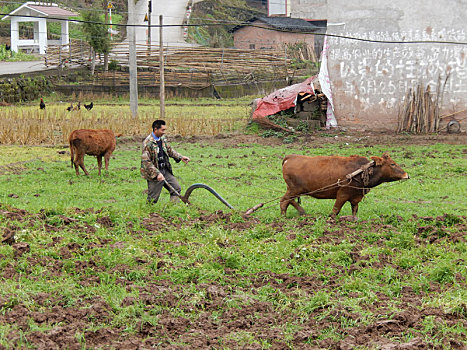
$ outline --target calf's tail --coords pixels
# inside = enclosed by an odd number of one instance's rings
[[[74,165],[74,147],[72,143],[72,140],[70,140],[70,146],[71,162],[71,166],[73,169]]]
[[[284,166],[285,162],[292,156],[290,155],[288,155],[284,157],[282,161],[282,166]]]

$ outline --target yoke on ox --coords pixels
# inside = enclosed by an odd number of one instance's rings
[[[97,157],[99,177],[101,175],[102,161],[102,157],[104,157],[105,163],[105,169],[108,170],[109,161],[110,157],[116,146],[116,139],[114,133],[110,130],[79,129],[80,130],[75,130],[70,134],[69,139],[71,158],[71,165],[75,167],[76,175],[79,175],[79,166],[84,171],[85,175],[89,175],[89,174],[84,165],[84,154],[95,156]]]
[[[320,199],[336,199],[332,212],[330,216],[334,217],[338,215],[342,207],[346,202],[350,202],[352,209],[352,215],[356,217],[359,203],[370,189],[384,182],[390,182],[409,178],[408,174],[388,156],[385,152],[381,157],[371,157],[371,161],[364,157],[354,155],[349,157],[329,156],[320,156],[312,157],[300,155],[289,155],[284,158],[282,164],[283,177],[287,185],[287,191],[280,201],[281,214],[286,215],[287,208],[291,203],[302,215],[306,212],[295,199],[302,195],[308,195]]]

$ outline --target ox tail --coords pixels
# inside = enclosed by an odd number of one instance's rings
[[[284,157],[282,161],[282,167],[283,167],[287,160],[292,156],[294,155],[288,155]]]
[[[71,166],[73,169],[74,165],[74,149],[73,142],[74,141],[70,140],[70,148],[71,162]]]
[[[80,146],[81,141],[80,139],[75,137],[76,138],[70,138],[69,143],[70,141],[70,148],[71,162],[71,166],[73,169],[74,165],[75,154],[78,154],[78,150]]]

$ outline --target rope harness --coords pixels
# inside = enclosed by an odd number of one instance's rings
[[[367,194],[371,189],[366,187],[369,185],[371,175],[374,173],[374,161],[370,161],[362,166],[358,169],[353,172],[346,175],[344,180],[339,179],[336,183],[331,184],[318,189],[295,196],[289,198],[289,200],[300,199],[300,196],[305,195],[311,195],[320,192],[332,189],[336,187],[347,187],[351,188],[360,189],[363,191],[363,195]],[[272,207],[270,206],[264,207],[264,205],[273,202],[283,197],[281,196],[272,199],[268,201],[260,203],[253,207],[247,210],[245,214],[250,214],[255,211],[262,208],[263,210]],[[356,176],[361,174],[361,179],[363,187],[349,186],[353,179],[357,180]],[[198,164],[198,165],[207,170],[221,177],[230,180],[233,179],[225,177],[218,173],[202,165]],[[254,197],[248,195],[238,193],[238,195],[246,197]]]
[[[370,161],[370,162],[362,166],[358,169],[355,171],[351,173],[346,175],[346,179],[348,180],[347,186],[358,189],[362,188],[363,195],[367,194],[370,189],[366,187],[369,185],[370,177],[373,173],[374,171],[374,167],[373,167],[375,163],[374,161]],[[361,187],[349,186],[353,178],[361,172],[361,176],[363,187]]]

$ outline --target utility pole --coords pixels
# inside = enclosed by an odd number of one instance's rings
[[[111,10],[111,6],[112,6],[111,2],[108,2],[104,1],[105,13],[105,19],[106,29],[108,30],[109,17],[109,13]],[[109,54],[108,52],[104,54],[104,71],[107,72],[108,70]],[[71,49],[70,52],[71,54]],[[110,11],[107,11],[108,10]],[[108,35],[108,32],[107,33]]]
[[[164,69],[164,65],[163,42],[163,15],[160,15],[159,18],[159,51],[160,73],[160,118],[163,119],[165,118],[165,92]]]
[[[133,118],[136,118],[138,114],[138,97],[137,74],[136,47],[135,28],[135,5],[134,0],[128,0],[128,21],[130,25],[128,28],[129,50],[129,59],[130,99],[130,107],[131,113]]]
[[[110,34],[110,39],[112,42],[112,10],[113,6],[111,2],[109,2],[107,8],[108,6],[108,14],[110,26],[109,28]]]
[[[151,31],[151,23],[152,5],[152,0],[148,0],[148,51],[151,51],[151,42],[152,38]]]

